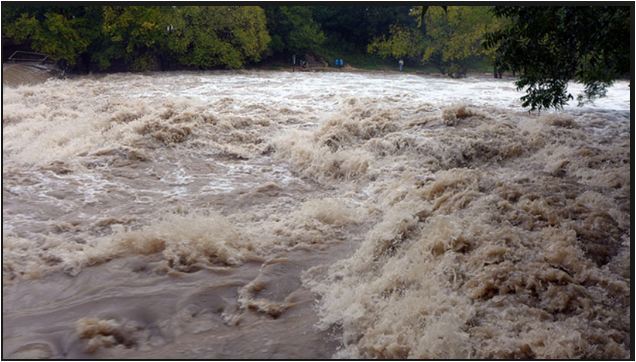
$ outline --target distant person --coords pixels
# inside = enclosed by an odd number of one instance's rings
[[[401,58],[398,63],[399,63],[399,69],[401,73],[403,70],[404,61]]]

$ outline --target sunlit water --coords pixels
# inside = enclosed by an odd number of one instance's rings
[[[44,84],[3,89],[3,358],[321,358],[335,357],[425,358],[608,358],[629,355],[629,164],[629,83],[617,82],[604,98],[580,108],[570,104],[564,111],[530,114],[521,108],[513,81],[484,78],[451,79],[391,73],[218,72],[194,73],[123,74],[49,81]],[[576,95],[583,87],[573,84],[570,88]]]

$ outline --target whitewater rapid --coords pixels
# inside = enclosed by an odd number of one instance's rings
[[[521,108],[513,80],[476,77],[460,79],[392,73],[234,72],[188,72],[87,76],[3,89],[3,358],[625,358],[629,355],[630,231],[630,91],[628,82],[617,81],[603,98],[580,108],[570,104],[562,111],[530,113]],[[571,84],[575,97],[583,86]]]

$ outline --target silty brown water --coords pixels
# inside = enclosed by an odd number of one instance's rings
[[[522,112],[511,81],[473,78],[461,80],[390,74],[252,72],[217,72],[87,77],[5,89],[3,101],[3,358],[326,358],[330,357],[431,358],[489,357],[594,358],[626,357],[629,352],[629,149],[629,87],[620,81],[595,105],[539,115]]]

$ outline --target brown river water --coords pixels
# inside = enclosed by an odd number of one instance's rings
[[[630,345],[630,152],[629,85],[618,81],[604,98],[591,105],[538,114],[523,111],[512,81],[475,78],[456,80],[402,74],[247,72],[125,74],[58,80],[3,89],[2,152],[3,358],[629,358]]]

